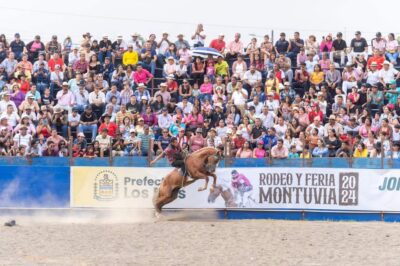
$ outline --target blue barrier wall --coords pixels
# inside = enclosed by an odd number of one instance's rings
[[[20,207],[27,208],[40,207],[44,208],[59,207],[69,207],[70,195],[70,166],[39,166],[9,165],[7,166],[0,166],[0,207]]]

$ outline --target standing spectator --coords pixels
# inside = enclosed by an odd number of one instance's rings
[[[341,32],[338,32],[336,36],[337,38],[333,41],[332,46],[332,48],[330,54],[330,58],[331,62],[335,62],[335,59],[340,58],[340,66],[344,66],[345,60],[346,51],[347,47],[346,41],[342,38],[343,36]]]
[[[286,34],[282,32],[280,35],[280,38],[276,41],[275,46],[275,50],[276,54],[280,54],[282,53],[286,55],[289,52],[290,48],[290,44],[286,39]]]
[[[153,48],[152,50],[151,44],[150,42],[146,42],[144,47],[141,51],[141,56],[140,56],[142,64],[143,67],[150,71],[152,76],[154,76],[155,72],[157,57],[156,51]]]
[[[397,39],[396,41],[393,33],[390,33],[388,36],[388,40],[386,44],[386,53],[385,53],[387,60],[389,60],[392,65],[397,65],[397,60],[399,56],[399,45]]]
[[[206,35],[204,31],[203,24],[198,24],[196,28],[196,29],[195,33],[191,36],[191,38],[193,42],[193,46],[196,47],[204,47],[205,39],[206,39]]]
[[[355,38],[352,39],[350,46],[350,51],[348,55],[348,61],[352,63],[354,63],[355,59],[358,55],[363,54],[366,59],[368,56],[368,44],[365,38],[361,37],[361,33],[360,31],[356,31],[355,34]]]
[[[20,35],[19,33],[15,33],[14,37],[16,38],[10,43],[10,51],[14,54],[16,59],[21,61],[23,53],[27,53],[27,49],[25,47],[25,43],[21,40]]]
[[[296,67],[297,57],[297,56],[300,52],[300,49],[304,47],[304,40],[300,39],[300,34],[299,32],[295,32],[294,34],[294,38],[292,39],[290,39],[290,43],[288,51],[287,56],[291,59],[292,67]]]
[[[217,39],[212,40],[209,46],[211,48],[213,48],[220,52],[222,54],[224,53],[226,45],[224,39],[224,34],[222,33],[220,33]],[[240,38],[240,34],[239,33],[238,38]],[[242,47],[243,49],[243,44]],[[235,36],[236,38],[236,35]]]
[[[138,135],[139,141],[138,147],[139,145],[139,154],[142,156],[154,155],[154,137],[153,133],[150,132],[150,129],[148,125],[144,125],[143,128],[143,133],[139,133]]]
[[[184,35],[180,33],[180,34],[177,35],[178,40],[175,42],[175,46],[178,51],[182,49],[184,48],[182,47],[185,47],[189,49],[190,47],[189,43],[187,42],[189,41],[184,40]]]
[[[241,33],[236,33],[234,37],[234,40],[229,43],[227,47],[226,58],[226,59],[228,62],[238,57],[238,56],[243,54],[243,50],[244,48],[243,44],[240,40],[241,35],[239,34]]]
[[[38,57],[40,51],[45,51],[45,46],[41,41],[41,39],[39,35],[36,35],[33,41],[29,42],[26,46],[27,52],[28,50],[29,61],[32,62],[36,61]]]

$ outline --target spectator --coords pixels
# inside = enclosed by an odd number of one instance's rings
[[[397,65],[397,59],[399,56],[399,47],[398,42],[395,38],[393,33],[390,33],[388,36],[388,40],[386,44],[386,53],[385,53],[387,60],[389,60],[392,65]]]
[[[225,43],[224,38],[224,34],[222,33],[220,33],[217,39],[212,40],[209,46],[211,48],[213,48],[220,52],[222,54],[224,54],[226,44]],[[236,50],[236,54],[238,51],[239,53],[240,43],[243,49],[243,46],[239,40],[240,38],[240,34],[236,35],[235,36],[235,42],[237,38],[237,41],[234,46],[235,47],[230,47],[230,49],[235,48],[237,49],[230,51],[228,52],[230,53],[234,53]]]
[[[195,33],[191,36],[191,40],[192,38],[194,45],[192,46],[197,47],[204,47],[205,39],[206,39],[206,35],[204,31],[203,24],[198,24],[196,28],[196,29]]]
[[[108,130],[107,128],[103,128],[100,134],[96,137],[96,141],[99,143],[99,147],[100,157],[108,157],[110,153],[109,151],[111,146],[112,140],[112,139],[108,134]]]
[[[283,144],[283,140],[281,139],[279,139],[276,146],[272,147],[271,152],[271,154],[272,158],[279,159],[286,159],[288,156],[288,150]]]
[[[243,54],[244,47],[242,42],[240,40],[241,34],[239,33],[235,33],[234,40],[229,43],[227,47],[226,58],[227,61],[231,61],[233,59],[238,58],[238,56]],[[222,42],[224,46],[226,44],[224,43],[223,42],[223,34],[220,34],[219,39],[216,41],[211,42],[210,47],[212,47],[223,53],[224,51],[222,48]],[[253,47],[254,51],[257,47]],[[212,46],[216,46],[218,48],[216,48]],[[254,59],[251,56],[251,60]]]
[[[148,125],[144,125],[143,128],[143,133],[139,133],[138,136],[139,140],[139,144],[138,145],[139,149],[138,153],[142,156],[145,156],[154,155],[154,149],[153,151],[154,143],[154,137],[153,133],[150,133],[150,129]]]
[[[349,63],[354,63],[355,59],[355,57],[361,54],[363,54],[365,58],[366,57],[369,55],[367,55],[368,49],[368,44],[365,39],[366,38],[361,37],[361,33],[360,31],[356,31],[355,34],[355,38],[352,39],[350,46],[350,51],[348,55],[347,55]]]

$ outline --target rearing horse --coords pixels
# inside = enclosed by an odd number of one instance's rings
[[[194,152],[186,157],[185,162],[186,170],[188,174],[193,180],[188,180],[188,176],[183,177],[179,170],[175,168],[164,178],[159,188],[155,193],[153,201],[155,207],[156,213],[160,213],[163,206],[171,202],[176,199],[180,188],[187,186],[199,179],[205,179],[205,185],[197,190],[202,191],[207,189],[209,180],[209,176],[213,176],[213,189],[216,185],[216,181],[217,177],[215,173],[216,168],[220,160],[220,151],[214,148],[206,147]]]

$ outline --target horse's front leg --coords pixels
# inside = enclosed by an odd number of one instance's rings
[[[214,189],[215,187],[216,189],[216,183],[217,177],[215,173],[213,173],[209,175],[213,177],[213,184],[211,189],[209,190],[213,191]]]
[[[208,186],[209,178],[206,174],[204,177],[205,181],[205,185],[202,187],[198,188],[198,191],[202,191],[206,190]]]

